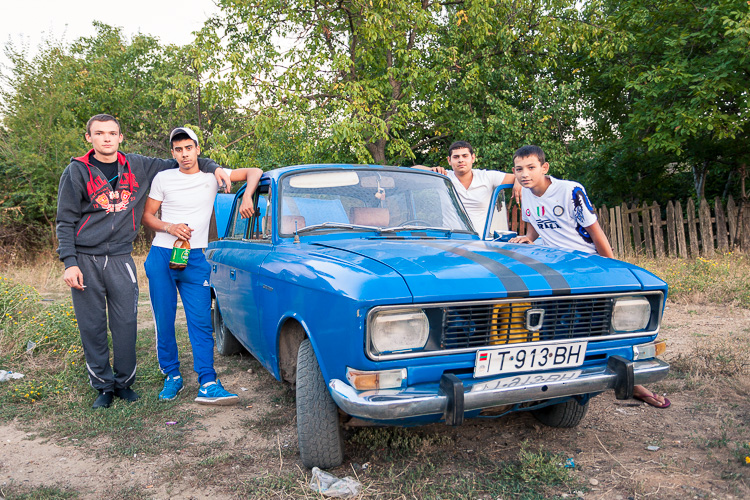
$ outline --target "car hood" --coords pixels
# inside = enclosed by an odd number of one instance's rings
[[[328,253],[331,257],[346,258],[343,252],[371,259],[389,267],[403,277],[415,300],[423,301],[470,298],[526,297],[589,293],[616,292],[660,288],[663,282],[639,268],[623,262],[575,251],[568,251],[535,245],[510,244],[473,240],[358,240],[321,241],[315,244],[321,253]]]

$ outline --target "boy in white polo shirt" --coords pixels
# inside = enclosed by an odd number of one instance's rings
[[[227,405],[237,403],[238,396],[225,390],[217,379],[213,364],[214,342],[210,314],[211,302],[209,281],[210,267],[203,253],[208,243],[208,232],[213,205],[219,186],[213,175],[205,175],[198,169],[197,158],[200,151],[197,137],[192,130],[182,127],[173,130],[170,136],[172,154],[180,168],[160,173],[154,179],[145,208],[142,223],[156,232],[145,266],[149,284],[150,299],[156,325],[158,362],[162,371],[167,376],[159,400],[173,400],[183,388],[174,326],[178,289],[183,302],[193,354],[193,367],[198,376],[200,388],[195,401],[202,404]],[[263,171],[254,167],[227,171],[231,181],[247,181],[247,186],[240,209],[242,217],[250,217],[254,212],[252,197]],[[174,242],[178,239],[189,240],[190,248],[187,267],[181,270],[169,269],[169,262]],[[161,208],[161,220],[155,216]]]
[[[588,198],[582,185],[574,181],[560,180],[547,175],[550,166],[541,147],[529,145],[518,148],[513,157],[515,178],[523,186],[522,203],[522,217],[527,224],[527,235],[511,238],[510,243],[532,243],[540,237],[545,246],[576,250],[611,258],[615,257],[606,236],[598,223],[594,209]],[[670,401],[640,385],[635,385],[633,393],[633,397],[657,408],[666,408],[670,406]]]
[[[461,201],[467,212],[476,231],[480,234],[484,231],[487,215],[493,192],[496,187],[503,184],[513,184],[516,180],[513,174],[492,170],[473,169],[473,165],[476,160],[476,156],[470,143],[466,141],[456,141],[449,147],[448,156],[448,162],[453,170],[447,170],[442,167],[434,167],[430,168],[419,165],[414,167],[426,170],[430,170],[448,176],[454,186]],[[520,204],[520,185],[515,185],[514,190],[514,197]]]

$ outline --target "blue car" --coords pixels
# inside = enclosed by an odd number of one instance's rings
[[[634,384],[652,383],[666,377],[670,366],[657,358],[665,344],[657,340],[668,285],[647,271],[624,262],[578,252],[504,242],[507,227],[501,193],[496,191],[486,227],[474,229],[449,179],[433,172],[399,167],[324,164],[281,168],[265,173],[255,194],[256,216],[246,220],[238,214],[243,190],[216,210],[222,237],[208,246],[207,257],[212,269],[213,319],[217,350],[225,356],[246,348],[272,375],[295,386],[299,450],[304,466],[328,468],[341,464],[344,456],[343,423],[352,419],[383,425],[411,425],[443,421],[450,426],[487,413],[498,416],[528,410],[543,423],[555,427],[573,427],[583,420],[591,397],[612,389],[619,399],[631,398]]]

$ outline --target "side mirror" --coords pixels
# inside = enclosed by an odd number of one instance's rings
[[[506,242],[513,238],[517,236],[517,232],[513,231],[493,231],[493,241]]]

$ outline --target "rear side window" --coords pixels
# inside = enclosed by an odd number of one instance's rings
[[[267,239],[269,235],[264,235],[263,230],[267,222],[267,205],[268,207],[267,195],[260,195],[256,193],[254,204],[256,208],[254,215],[249,219],[241,217],[239,209],[242,203],[242,197],[238,197],[234,200],[234,204],[232,210],[232,218],[228,238],[233,239],[250,239],[254,240],[263,239]]]

